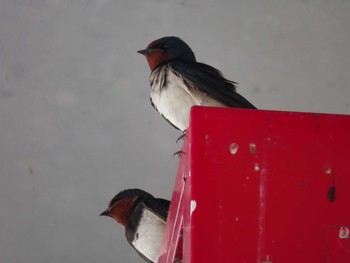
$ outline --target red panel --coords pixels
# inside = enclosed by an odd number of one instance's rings
[[[183,263],[230,262],[322,262],[337,263],[350,262],[350,241],[349,237],[350,221],[350,168],[350,116],[338,115],[232,109],[194,107],[191,113],[191,122],[184,146],[175,186],[160,262],[171,262],[175,251],[180,237],[179,233],[183,227]]]

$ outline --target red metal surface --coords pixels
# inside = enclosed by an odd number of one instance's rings
[[[161,263],[172,262],[176,252],[181,254],[182,250],[184,263],[229,262],[299,262],[303,263],[318,262],[341,263],[350,262],[350,131],[350,116],[338,115],[214,108],[194,107],[191,113],[191,123],[185,141],[176,181],[162,250]],[[181,247],[181,238],[183,238],[183,251]]]

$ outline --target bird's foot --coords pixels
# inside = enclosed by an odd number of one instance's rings
[[[179,142],[177,141],[184,139],[184,138],[186,135],[187,130],[184,130],[182,134],[180,135],[176,141],[177,144]]]
[[[173,154],[173,157],[177,156],[179,159],[184,152],[181,150],[178,151]]]

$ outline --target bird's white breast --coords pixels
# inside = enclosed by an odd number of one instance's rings
[[[171,69],[164,69],[163,72],[152,72],[151,79],[153,73],[153,84],[151,87],[151,99],[156,109],[161,114],[175,126],[183,131],[187,129],[189,122],[190,110],[192,106],[217,106],[221,107],[225,105],[195,89],[189,89],[179,77],[173,73]],[[166,81],[163,81],[165,77]]]
[[[166,222],[160,218],[151,211],[147,209],[143,209],[139,225],[135,234],[134,239],[132,242],[133,246],[146,257],[153,262],[157,262],[160,252],[162,240]]]

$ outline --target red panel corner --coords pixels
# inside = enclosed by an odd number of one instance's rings
[[[160,262],[171,262],[182,253],[183,263],[228,262],[327,262],[341,263],[350,262],[350,237],[346,234],[350,227],[350,178],[348,164],[350,160],[350,116],[341,115],[253,110],[200,107],[193,107],[191,113],[191,121],[183,148],[184,153],[181,157],[165,234]]]

